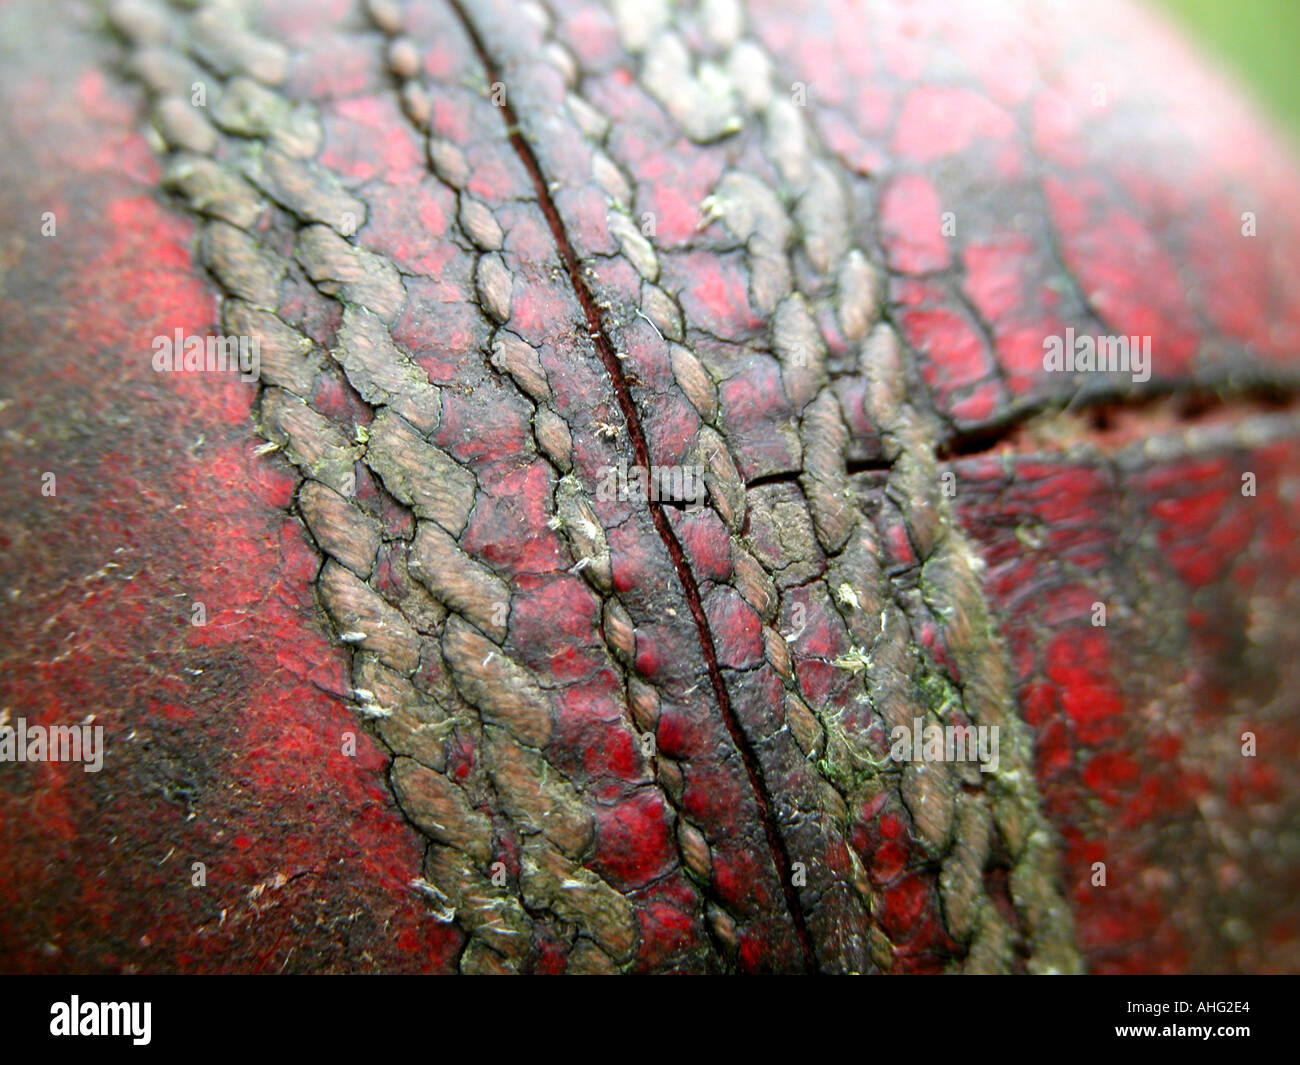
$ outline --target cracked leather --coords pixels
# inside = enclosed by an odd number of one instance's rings
[[[1062,331],[1154,335],[1153,392],[1291,390],[1300,330],[1300,188],[1289,160],[1177,48],[1129,8],[1103,5],[1094,36],[1078,41],[1066,15],[1009,12],[973,27],[943,6],[615,2],[266,3],[242,18],[225,3],[172,7],[128,0],[107,7],[118,62],[111,76],[137,85],[170,208],[193,219],[195,263],[218,298],[221,331],[260,340],[256,428],[292,474],[291,506],[318,557],[313,592],[348,671],[343,694],[384,755],[390,796],[423,845],[406,874],[449,938],[445,965],[464,971],[1077,971],[1085,967],[1250,968],[1294,960],[1297,808],[1294,639],[1297,421],[1288,410],[1235,408],[1209,426],[1158,423],[1105,433],[1085,413],[1116,393],[1042,369],[1042,337]],[[891,730],[917,721],[999,728],[999,765],[889,762]],[[598,486],[618,464],[703,469],[704,505],[607,496]],[[954,453],[952,443],[1071,404],[993,455]],[[1246,729],[1273,741],[1258,767],[1235,755]],[[1256,239],[1238,236],[1238,202],[1270,220]],[[1156,62],[1125,61],[1132,38],[1155,35]],[[1187,109],[1179,90],[1211,94],[1216,106]],[[1240,496],[1243,472],[1258,477],[1259,496]]]

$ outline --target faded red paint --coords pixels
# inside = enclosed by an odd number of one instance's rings
[[[454,963],[459,935],[433,921],[406,885],[419,861],[420,842],[392,813],[383,756],[336,695],[347,690],[345,662],[318,626],[310,588],[319,560],[288,508],[294,480],[285,465],[252,455],[249,386],[212,375],[154,374],[149,363],[154,335],[208,333],[215,304],[191,257],[193,226],[157,202],[157,165],[134,130],[134,99],[85,66],[99,56],[66,54],[66,77],[46,81],[30,63],[5,70],[4,93],[26,101],[11,117],[43,135],[27,137],[30,169],[4,180],[5,215],[17,221],[29,265],[0,302],[11,403],[3,420],[32,447],[8,447],[0,533],[9,601],[0,690],[11,715],[46,725],[80,723],[89,714],[105,728],[106,760],[102,777],[65,763],[0,768],[0,964],[9,971],[278,971],[284,969],[444,970]],[[58,211],[58,239],[39,236],[40,214]],[[40,474],[57,474],[57,496],[40,496]],[[207,887],[191,887],[192,862],[206,864]],[[356,757],[340,753],[345,732],[357,735]],[[191,626],[192,606],[205,605],[207,625]]]
[[[23,588],[5,661],[5,700],[48,722],[93,708],[116,727],[130,787],[110,794],[54,765],[4,786],[0,896],[43,899],[0,924],[0,956],[21,968],[452,967],[459,943],[405,888],[421,844],[396,816],[382,778],[383,759],[335,697],[347,688],[342,658],[318,628],[308,586],[317,560],[287,508],[293,481],[281,464],[251,457],[247,390],[231,382],[152,376],[145,357],[154,332],[207,330],[214,305],[189,256],[193,232],[153,196],[158,171],[135,127],[134,101],[98,72],[104,55],[71,55],[71,80],[40,80],[31,63],[2,77],[12,131],[38,158],[7,163],[6,213],[22,220],[55,209],[62,229],[3,300],[18,400],[5,415],[36,444],[15,448],[3,528],[8,586]],[[1106,37],[1083,41],[1048,12],[1030,33],[998,13],[974,23],[940,4],[861,6],[845,2],[760,5],[751,27],[788,75],[807,82],[817,129],[849,169],[875,181],[890,303],[939,410],[964,427],[994,421],[1013,399],[1061,399],[1063,384],[1042,374],[1042,336],[1072,327],[1159,336],[1156,379],[1169,383],[1232,367],[1267,367],[1297,350],[1300,300],[1266,298],[1267,278],[1297,273],[1300,197],[1291,162],[1148,21],[1110,3],[1098,9],[1116,41],[1142,40],[1142,63],[1114,64]],[[1014,459],[1014,478],[995,460],[961,460],[958,515],[980,546],[1038,752],[1039,785],[1062,837],[1083,952],[1101,972],[1203,965],[1172,886],[1158,830],[1202,817],[1205,799],[1220,795],[1266,825],[1295,787],[1296,728],[1277,716],[1256,727],[1274,760],[1225,769],[1195,743],[1221,720],[1243,718],[1233,694],[1250,679],[1219,675],[1236,628],[1287,605],[1276,586],[1294,575],[1293,445],[1272,445],[1230,460],[1170,462],[1137,472],[1121,494],[1094,462]],[[475,284],[454,250],[436,239],[453,211],[376,64],[377,35],[355,33],[349,5],[293,3],[269,16],[297,47],[287,91],[322,106],[326,163],[352,180],[390,183],[358,241],[438,280],[407,279],[408,304],[394,335],[437,382],[491,390],[492,425],[448,390],[440,443],[480,469],[526,449],[531,413],[513,392],[470,374],[488,332],[464,307]],[[665,965],[707,935],[691,915],[699,899],[679,872],[658,881],[669,848],[662,799],[638,787],[640,758],[617,721],[625,695],[594,649],[595,603],[578,579],[535,580],[563,555],[545,520],[550,477],[540,461],[493,478],[464,543],[515,577],[511,654],[536,656],[544,628],[571,646],[548,660],[551,677],[585,679],[563,690],[554,757],[607,800],[594,861],[612,878],[640,889],[641,967]],[[559,20],[591,94],[615,120],[606,148],[627,167],[653,214],[665,288],[679,296],[693,324],[725,336],[762,336],[740,256],[709,250],[700,205],[727,167],[769,164],[680,140],[623,67],[609,14],[584,8]],[[512,326],[536,337],[562,413],[609,403],[603,381],[579,363],[568,283],[540,276],[555,257],[543,218],[510,202],[531,188],[518,160],[484,143],[474,90],[433,100],[433,130],[466,150],[474,193],[506,220],[508,267],[531,278],[512,306]],[[848,814],[851,842],[881,897],[896,970],[938,971],[955,951],[907,812],[883,799]],[[1089,626],[1090,597],[1121,601],[1151,558],[1134,552],[1132,528],[1152,528],[1176,598],[1167,623],[1177,651],[1159,681],[1184,690],[1189,716],[1152,722],[1158,699],[1135,688],[1149,666],[1116,629]],[[795,421],[773,368],[738,351],[718,390],[745,478],[798,471],[800,458],[779,431]],[[746,797],[734,771],[713,760],[719,732],[704,703],[664,708],[656,739],[686,765],[682,807],[716,834],[740,828]],[[794,588],[780,608],[807,607],[806,625],[790,648],[808,702],[845,708],[845,727],[867,728],[832,660],[852,644],[829,605]],[[779,905],[750,840],[715,839],[712,890],[746,915]],[[610,532],[615,588],[635,599],[664,578],[659,544],[629,523]],[[722,664],[747,669],[760,661],[754,612],[725,591],[708,597]],[[674,518],[700,581],[726,577],[726,534],[712,515]],[[435,12],[415,10],[410,32],[426,40],[425,69],[449,81],[474,73]],[[1299,919],[1280,907],[1252,946],[1216,956],[1247,968],[1293,957]],[[652,678],[697,653],[673,627],[638,624],[637,666]],[[786,929],[759,922],[738,935],[742,969],[782,968],[796,955]],[[598,195],[583,188],[556,194],[585,252],[612,249]],[[668,403],[646,414],[646,434],[660,458],[696,426],[690,411]],[[302,330],[328,346],[338,322],[334,305],[305,290],[290,308]],[[1005,189],[1051,223],[1026,230],[983,207],[988,188]],[[628,364],[651,388],[668,379],[663,361],[628,329]],[[324,384],[317,407],[364,424],[369,414],[346,389]],[[1237,187],[1275,221],[1255,239],[1241,238]],[[176,873],[180,852],[212,856],[206,896]],[[1114,156],[1114,143],[1152,137],[1162,168]],[[883,563],[914,566],[916,551],[895,519]],[[1272,489],[1245,508],[1235,479],[1246,461]],[[1227,859],[1208,872],[1219,890],[1238,889],[1249,870]],[[57,503],[32,495],[45,464],[61,471]],[[575,466],[598,467],[608,449],[578,435]],[[464,778],[479,755],[468,742],[449,754],[449,773]],[[868,440],[859,383],[848,383],[848,417]],[[817,322],[837,358],[851,351],[823,308]],[[536,967],[561,969],[566,945],[545,940]],[[922,644],[939,664],[949,658],[938,630],[922,626]],[[561,144],[550,162],[586,166],[585,146]],[[1268,867],[1268,890],[1284,900],[1295,873]],[[189,627],[186,605],[199,597],[211,608],[206,628]],[[396,589],[402,570],[386,548],[378,582]],[[184,820],[189,777],[196,777],[204,815]],[[357,759],[336,756],[342,730],[359,732]],[[1092,862],[1109,863],[1109,890],[1087,884]],[[616,264],[606,283],[634,290],[632,271]],[[112,837],[118,850],[88,857],[86,840]],[[67,423],[93,427],[89,441],[50,430]],[[149,738],[149,749],[119,739],[130,726]],[[519,858],[504,839],[501,855],[516,876]],[[776,692],[769,669],[751,682]],[[563,92],[550,76],[544,106]],[[1090,102],[1100,76],[1107,103]]]

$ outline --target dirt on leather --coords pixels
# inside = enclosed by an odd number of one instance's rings
[[[959,4],[418,0],[34,4],[0,6],[0,359],[1,725],[104,727],[102,771],[71,762],[0,763],[0,966],[18,971],[853,972],[1275,971],[1300,969],[1299,554],[1300,169],[1267,129],[1159,23],[1119,2],[1075,13],[1024,3],[971,20]],[[1046,337],[1150,338],[1143,373],[1050,372]],[[895,734],[924,726],[997,736],[996,759],[892,758]],[[215,335],[255,342],[255,377],[158,357]]]

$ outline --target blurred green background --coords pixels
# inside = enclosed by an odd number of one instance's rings
[[[1211,56],[1218,59],[1274,118],[1276,124],[1291,136],[1292,142],[1300,147],[1300,0],[1147,0],[1151,7],[1166,14]]]

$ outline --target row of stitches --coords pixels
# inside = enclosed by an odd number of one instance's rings
[[[725,56],[692,69],[691,58],[660,5],[618,4],[614,12],[625,48],[640,57],[642,83],[693,142],[741,139],[747,115],[759,114],[766,134],[765,154],[777,173],[772,185],[740,167],[726,171],[704,204],[705,224],[716,217],[746,250],[750,299],[768,323],[767,346],[778,362],[782,387],[799,424],[798,476],[818,540],[834,568],[832,602],[857,644],[884,655],[880,640],[892,639],[893,660],[871,685],[889,726],[912,721],[916,697],[899,687],[909,679],[924,685],[938,666],[915,650],[920,645],[906,624],[892,630],[881,600],[886,583],[877,561],[879,541],[889,530],[870,526],[848,490],[844,461],[850,442],[841,403],[857,399],[868,410],[867,380],[877,403],[870,422],[891,452],[890,496],[898,501],[910,540],[918,544],[935,601],[926,604],[892,578],[888,584],[902,619],[940,619],[951,657],[968,668],[958,696],[969,721],[1002,728],[1010,757],[991,785],[997,796],[972,798],[949,764],[904,767],[900,792],[927,853],[943,862],[940,885],[949,931],[966,946],[970,969],[1004,969],[1012,963],[1011,933],[982,887],[991,831],[989,806],[1013,858],[1012,898],[1030,928],[1032,964],[1053,970],[1074,968],[1068,918],[1055,891],[1052,853],[1028,772],[1027,738],[1014,715],[1001,654],[981,654],[989,632],[975,574],[977,561],[953,528],[938,489],[932,433],[901,396],[903,373],[896,337],[879,319],[875,272],[850,235],[861,231],[835,170],[815,153],[816,133],[795,101],[773,91],[770,64],[751,42],[740,37],[740,16],[725,4],[711,4],[701,36]],[[609,230],[647,284],[658,280],[658,264],[647,242],[630,235],[630,186],[604,151],[592,152],[592,173],[610,197]],[[733,540],[733,579],[752,606],[765,613],[767,645],[781,662],[784,640],[771,624],[777,597],[771,582],[748,579],[750,553]],[[702,418],[717,425],[717,382],[685,348],[672,354],[674,377]],[[861,375],[837,394],[828,369],[828,339],[838,354],[861,343]],[[725,444],[705,426],[699,434],[713,461],[712,501],[745,498],[736,473],[731,493],[717,490],[717,455]],[[835,721],[822,719],[824,735],[845,738]],[[734,535],[744,526],[744,515],[733,510],[729,524]],[[784,671],[792,699],[799,700],[793,675]],[[654,302],[633,310],[641,318],[657,308]]]
[[[568,959],[571,969],[605,968],[632,960],[638,936],[628,901],[578,862],[591,846],[592,819],[574,788],[541,754],[557,715],[551,699],[527,669],[501,652],[512,601],[506,583],[456,546],[476,505],[477,478],[430,439],[441,423],[441,394],[389,333],[405,303],[403,278],[391,261],[349,240],[366,222],[366,206],[313,160],[321,148],[321,121],[311,106],[291,103],[276,88],[287,76],[287,50],[243,28],[224,4],[179,16],[136,1],[113,7],[113,25],[131,41],[130,70],[151,90],[156,131],[171,152],[163,179],[204,221],[198,254],[224,293],[222,327],[261,341],[262,431],[303,473],[298,510],[327,558],[318,580],[318,594],[342,641],[356,647],[353,665],[356,704],[395,756],[392,784],[402,809],[434,840],[428,864],[443,876],[415,882],[469,935],[461,966],[473,969],[519,966],[534,948],[536,915],[569,923],[581,933]],[[319,344],[288,321],[300,272],[343,307],[329,366]],[[526,831],[516,893],[490,870],[504,814]],[[471,773],[454,772],[448,762],[458,749],[478,754]],[[335,424],[350,415],[374,418],[350,437]],[[365,404],[346,399],[350,387]]]

